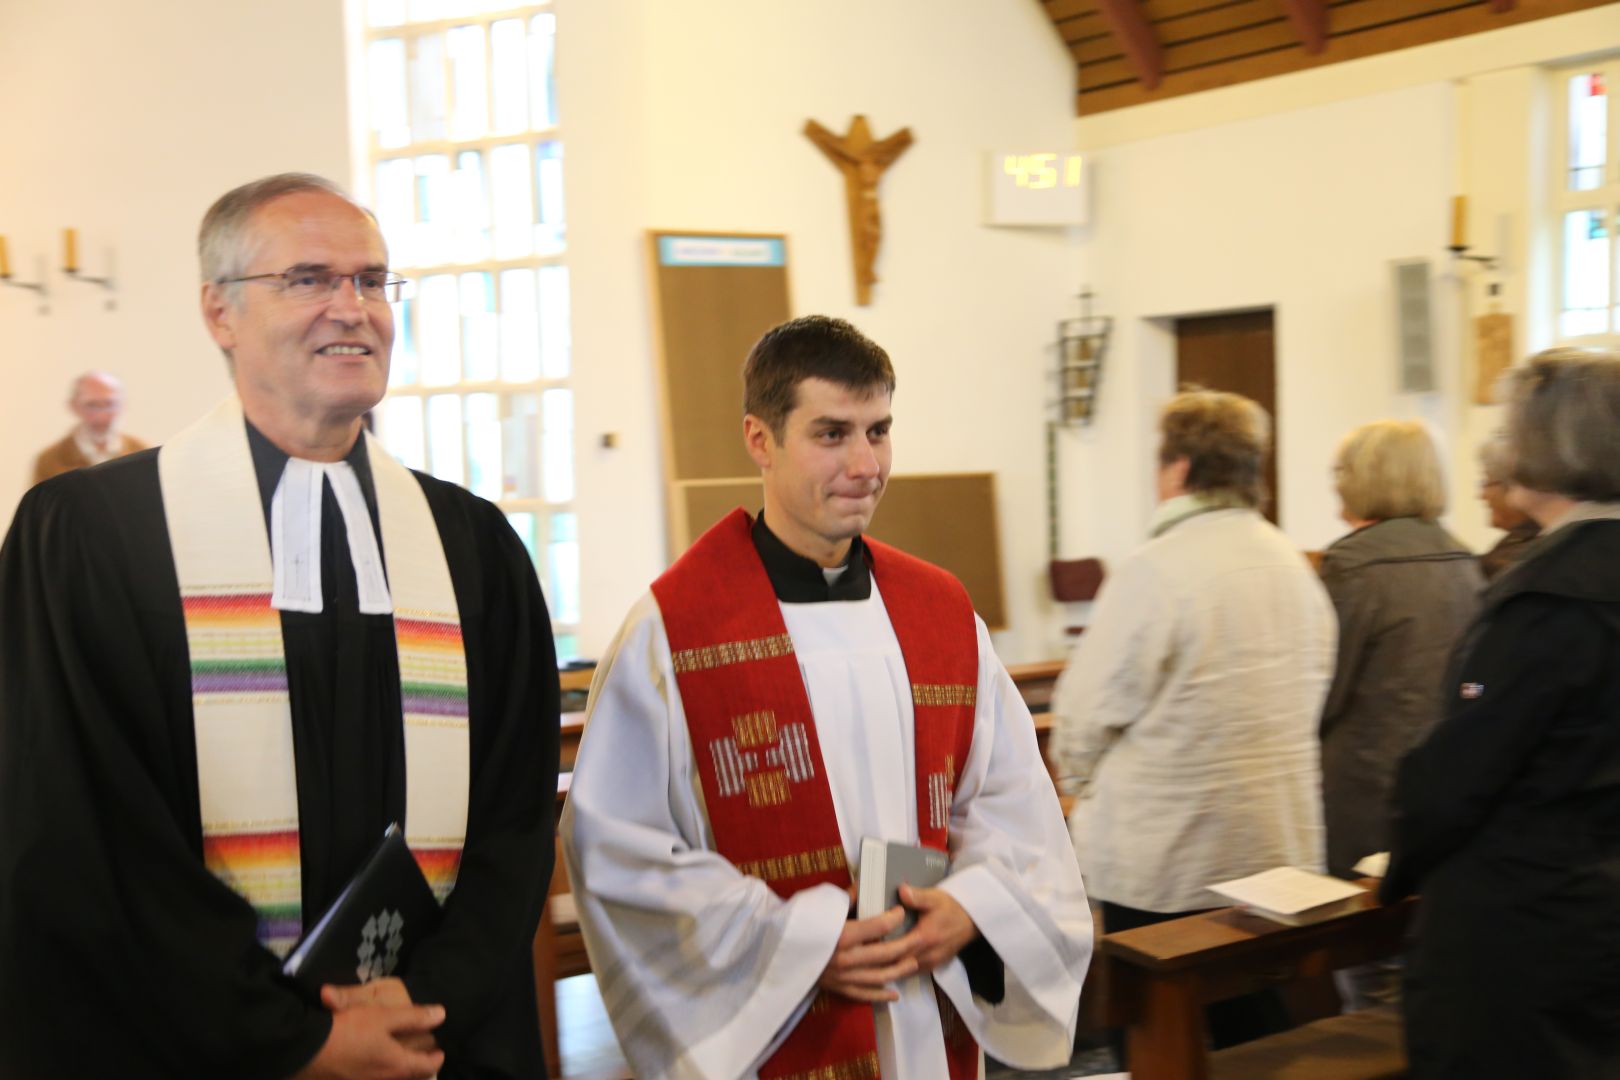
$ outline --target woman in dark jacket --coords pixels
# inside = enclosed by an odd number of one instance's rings
[[[1381,893],[1387,899],[1422,893],[1403,1000],[1413,1078],[1607,1080],[1620,1076],[1620,355],[1555,349],[1513,372],[1507,431],[1516,501],[1545,531],[1519,566],[1491,586],[1446,678],[1446,716],[1399,768],[1393,859]]]
[[[1354,864],[1367,855],[1388,851],[1392,793],[1397,762],[1426,736],[1442,712],[1437,676],[1478,609],[1483,580],[1473,555],[1437,522],[1445,507],[1445,487],[1433,439],[1420,422],[1385,420],[1355,428],[1340,444],[1334,469],[1343,518],[1354,530],[1326,550],[1320,570],[1339,620],[1337,665],[1320,724],[1328,869],[1335,874],[1351,877]]]

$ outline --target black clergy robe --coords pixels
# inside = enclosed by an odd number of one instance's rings
[[[23,498],[0,557],[0,1076],[15,1080],[43,1077],[183,1077],[282,1078],[307,1064],[327,1038],[331,1018],[279,977],[279,961],[257,943],[252,907],[204,868],[187,644],[154,450],[38,485]],[[552,870],[559,697],[549,618],[527,553],[497,508],[453,485],[418,474],[443,542],[460,613],[469,674],[471,785],[466,847],[442,925],[401,974],[415,1002],[444,1004],[447,1016],[436,1034],[447,1055],[443,1078],[544,1077],[529,948]],[[322,506],[323,613],[282,612],[299,788],[303,913],[307,926],[335,896],[390,822],[404,816],[404,751],[396,654],[390,617],[360,614],[345,530],[329,485]],[[286,458],[249,428],[266,508]],[[375,499],[362,445],[350,455],[375,522]]]

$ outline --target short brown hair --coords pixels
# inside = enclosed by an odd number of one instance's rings
[[[882,392],[892,395],[896,385],[895,374],[887,353],[848,322],[821,314],[794,319],[767,331],[751,349],[743,368],[745,413],[759,418],[779,440],[787,417],[796,406],[798,384],[808,378],[818,378],[869,396]]]
[[[1265,500],[1264,466],[1271,439],[1270,419],[1264,409],[1251,399],[1228,392],[1189,387],[1166,404],[1160,416],[1161,443],[1158,460],[1166,465],[1184,457],[1190,462],[1184,486],[1188,492],[1226,495],[1257,509]]]
[[[1425,426],[1417,421],[1391,419],[1372,422],[1353,429],[1339,444],[1334,467],[1337,490],[1348,518],[1377,521],[1406,517],[1435,521],[1447,507],[1445,487],[1439,457],[1433,437]]]
[[[1525,366],[1511,369],[1505,378],[1508,400],[1506,427],[1513,482],[1535,491],[1562,495],[1580,501],[1620,501],[1620,355],[1608,350],[1557,348],[1534,355]]]

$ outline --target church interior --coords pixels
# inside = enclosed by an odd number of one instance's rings
[[[157,446],[227,393],[226,371],[197,317],[197,220],[217,193],[265,173],[302,170],[335,179],[378,213],[396,271],[413,282],[376,431],[400,460],[498,502],[535,558],[565,670],[565,771],[591,672],[631,605],[708,522],[754,495],[740,451],[741,406],[723,397],[751,341],[779,320],[818,312],[847,319],[886,348],[896,367],[893,492],[871,528],[961,576],[1038,717],[1107,569],[1143,543],[1154,510],[1158,409],[1185,382],[1259,399],[1276,422],[1270,517],[1301,552],[1320,552],[1346,531],[1332,480],[1336,444],[1355,426],[1385,418],[1420,420],[1437,436],[1447,488],[1446,529],[1477,553],[1499,537],[1479,496],[1478,450],[1502,421],[1491,387],[1501,368],[1556,344],[1620,346],[1620,144],[1613,89],[1620,81],[1620,4],[1577,0],[704,0],[283,0],[276,4],[0,3],[0,403],[0,528],[28,487],[33,456],[67,430],[66,389],[83,370],[106,370],[123,381],[123,429]],[[627,1076],[578,937],[561,862],[535,953],[557,1075],[585,1080]],[[1277,966],[1351,959],[1400,939],[1398,916],[1380,908],[1343,935],[1249,949],[1208,977],[1251,982]],[[1139,1075],[1389,1076],[1352,1067],[1380,1034],[1346,1031],[1313,1073],[1275,1065],[1139,1064]],[[1085,994],[1081,1027],[1119,1027],[1179,958],[1141,955],[1112,967],[1112,1000]],[[1102,1037],[1050,1078],[1114,1071]]]

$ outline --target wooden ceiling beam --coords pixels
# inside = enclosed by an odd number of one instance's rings
[[[1500,14],[1511,11],[1515,5],[1514,0],[1490,0],[1489,8],[1492,12]]]
[[[1146,90],[1153,90],[1162,82],[1164,70],[1163,49],[1146,17],[1138,0],[1097,0],[1097,7],[1118,42],[1137,79]]]
[[[1308,54],[1319,54],[1324,50],[1327,40],[1327,12],[1324,0],[1282,0],[1282,4],[1295,31]]]

